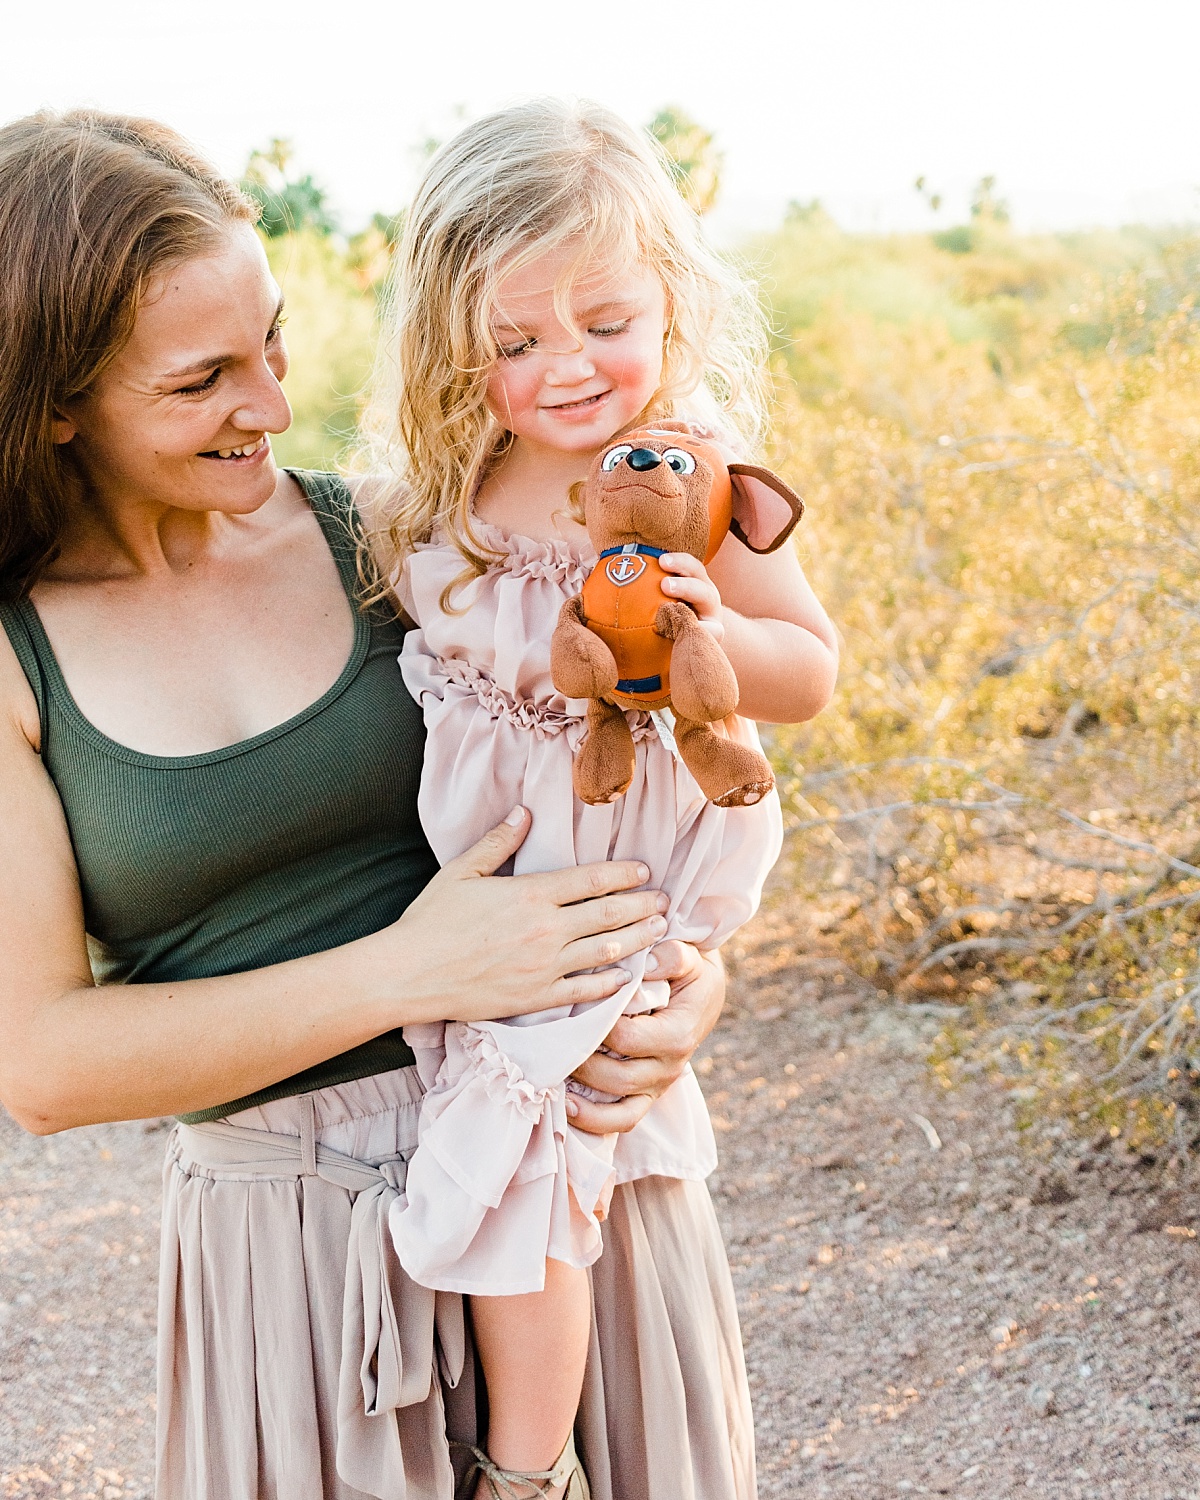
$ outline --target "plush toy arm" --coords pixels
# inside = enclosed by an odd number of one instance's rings
[[[614,690],[619,678],[617,663],[610,649],[585,623],[581,598],[577,596],[564,602],[551,642],[551,677],[557,691],[569,698],[584,699],[600,698]]]
[[[739,699],[739,689],[734,671],[721,647],[700,624],[695,613],[680,601],[661,605],[656,614],[655,629],[660,635],[673,642],[670,673],[672,703],[677,713],[689,720],[712,723],[736,711]]]

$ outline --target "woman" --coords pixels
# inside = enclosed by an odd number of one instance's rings
[[[388,612],[355,609],[352,505],[334,478],[276,472],[268,436],[288,426],[280,299],[253,229],[253,208],[163,127],[122,117],[38,116],[0,130],[0,747],[0,1098],[22,1125],[43,1133],[103,1120],[178,1113],[165,1179],[159,1406],[159,1500],[451,1495],[447,1433],[475,1437],[471,1366],[459,1302],[412,1285],[382,1252],[386,1215],[414,1144],[417,1085],[399,1028],[409,1021],[498,1017],[611,994],[624,982],[618,963],[662,934],[662,895],[637,889],[646,871],[631,862],[495,882],[529,825],[522,809],[439,874],[416,821],[421,723],[395,668],[402,632]],[[676,1378],[667,1347],[692,1338],[718,1373],[700,1393],[696,1442],[723,1428],[715,1465],[747,1475],[748,1414],[728,1280],[710,1212],[652,1182],[617,1194],[597,1282],[597,1322],[580,1426],[597,1495],[648,1493],[679,1468],[667,1434],[643,1432],[638,1380]],[[721,974],[684,949],[667,957],[674,1004],[659,1016],[624,1022],[580,1076],[622,1101],[579,1116],[597,1131],[627,1128],[678,1073],[720,1008]],[[711,1307],[683,1307],[658,1262],[691,1255],[713,1288]]]

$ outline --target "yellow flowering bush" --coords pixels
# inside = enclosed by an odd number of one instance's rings
[[[963,1001],[962,1020],[941,1037],[937,1061],[944,1076],[986,1065],[1085,1121],[1182,1142],[1200,1128],[1194,1087],[1200,1073],[1199,970],[1200,847],[1196,686],[1200,684],[1200,244],[1185,237],[1163,246],[1040,246],[996,233],[978,257],[913,253],[956,312],[892,318],[832,296],[780,342],[777,461],[807,496],[806,563],[843,636],[843,666],[837,700],[815,724],[776,734],[773,746],[791,828],[792,871],[806,890],[839,901],[835,936],[847,961],[896,994]]]

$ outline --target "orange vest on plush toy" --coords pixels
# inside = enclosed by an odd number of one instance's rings
[[[582,589],[581,597],[586,625],[608,645],[618,664],[620,678],[611,698],[625,708],[652,710],[669,702],[672,643],[657,633],[654,622],[659,608],[669,597],[662,592],[662,581],[670,576],[657,562],[665,550],[635,542],[604,550]],[[709,535],[704,564],[711,562],[729,529],[732,510],[731,484],[724,463],[712,447],[692,437],[689,446],[711,454],[715,476],[709,497]]]

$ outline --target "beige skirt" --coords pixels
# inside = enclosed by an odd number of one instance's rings
[[[420,1091],[412,1068],[244,1111],[222,1126],[176,1127],[165,1166],[159,1321],[158,1500],[448,1500],[463,1492],[464,1454],[451,1444],[476,1442],[479,1428],[475,1365],[461,1299],[409,1281],[391,1250],[386,1218],[415,1145]],[[732,1285],[719,1229],[705,1184],[654,1177],[617,1188],[605,1228],[605,1250],[593,1269],[593,1332],[576,1436],[597,1500],[752,1500],[756,1493],[751,1412]]]

